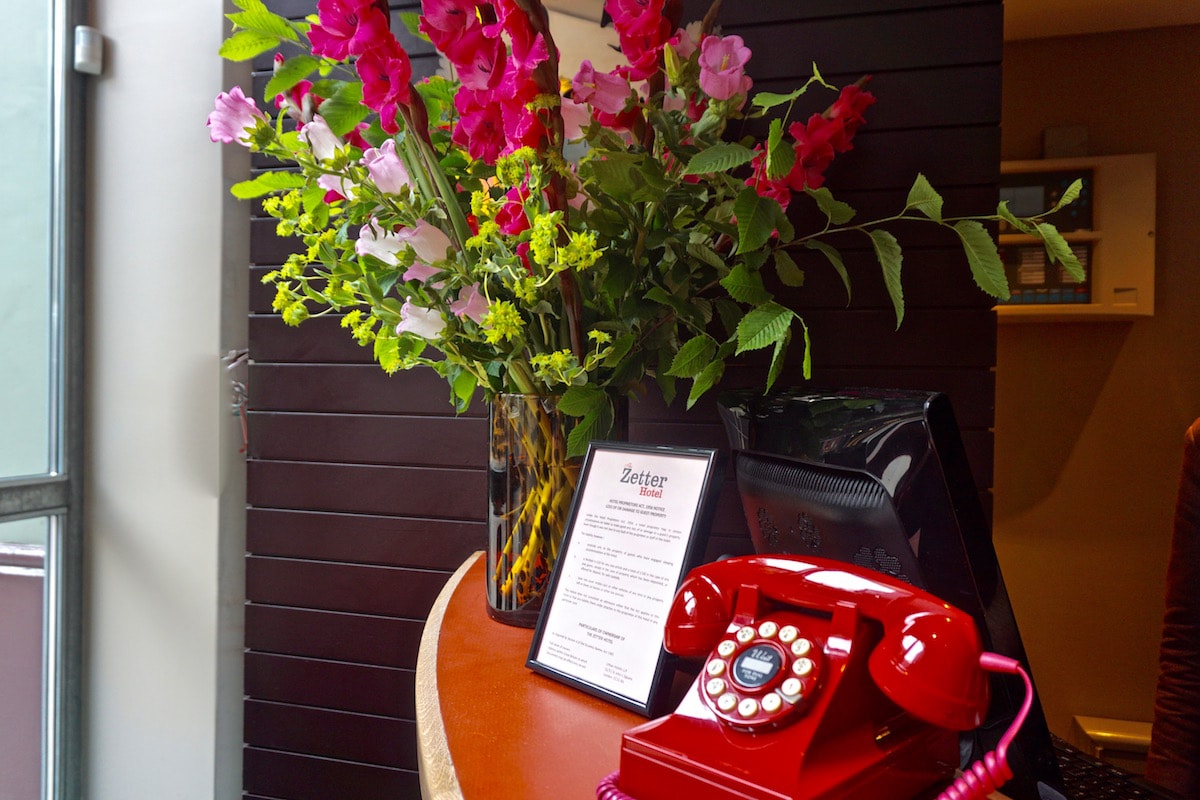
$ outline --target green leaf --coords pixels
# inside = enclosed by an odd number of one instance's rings
[[[399,18],[401,22],[413,37],[426,41],[430,41],[429,37],[420,29],[421,14],[409,11],[399,13]]]
[[[690,339],[681,346],[667,371],[668,375],[683,378],[694,378],[710,364],[717,349],[717,342],[707,335],[699,335]]]
[[[262,196],[274,192],[299,188],[305,186],[305,178],[298,173],[285,171],[273,171],[264,173],[250,180],[240,182],[231,186],[231,193],[239,199],[249,199]]]
[[[607,398],[603,390],[596,386],[589,384],[569,387],[560,398],[557,405],[558,410],[569,416],[582,417],[594,411],[607,402]]]
[[[291,41],[297,41],[298,37],[294,29],[285,18],[273,13],[262,2],[247,2],[238,6],[244,9],[241,13],[233,13],[225,16],[235,25],[240,28],[261,33],[281,39]]]
[[[760,274],[747,268],[744,264],[739,263],[719,282],[734,300],[751,305],[759,305],[771,300],[772,296],[766,289]]]
[[[916,209],[935,222],[942,222],[943,199],[923,175],[919,173],[909,193],[905,209]]]
[[[739,194],[733,210],[737,220],[739,239],[738,252],[743,253],[761,248],[770,238],[775,228],[775,219],[781,215],[779,203],[772,199],[762,197],[752,188],[746,188]]]
[[[1078,198],[1081,193],[1083,184],[1082,179],[1075,179],[1057,202],[1046,214],[1051,214],[1072,203]]]
[[[1037,235],[1035,227],[1012,213],[1008,208],[1007,201],[1002,201],[998,204],[997,211],[997,215],[1016,229],[1028,235]]]
[[[686,408],[690,409],[701,396],[720,380],[724,373],[725,365],[723,361],[718,360],[711,362],[694,380],[686,404]]]
[[[478,381],[473,372],[463,368],[451,383],[452,398],[457,413],[461,413],[467,410],[477,388]]]
[[[769,390],[774,384],[780,375],[784,367],[786,352],[791,339],[791,330],[790,326],[785,337],[776,343],[764,390]]]
[[[218,52],[221,57],[231,61],[239,62],[248,60],[262,53],[277,47],[279,43],[278,37],[250,30],[239,30],[223,42]]]
[[[877,229],[871,231],[870,235],[877,259],[881,266],[886,287],[892,300],[896,316],[896,326],[898,329],[904,317],[904,302],[901,278],[902,253],[899,243],[892,234],[884,230]]]
[[[751,105],[761,108],[765,110],[794,101],[802,95],[807,89],[807,83],[804,87],[799,88],[788,94],[782,94],[771,92],[760,92],[755,94],[751,100]]]
[[[976,220],[961,220],[954,225],[954,229],[960,238],[976,284],[991,296],[1006,300],[1010,295],[1006,275],[995,242],[984,226]]]
[[[636,337],[631,333],[627,333],[616,338],[612,345],[612,348],[603,361],[604,367],[615,368],[620,362],[632,349],[636,341]]]
[[[723,271],[727,268],[725,260],[714,250],[709,245],[698,243],[689,243],[686,249],[687,254],[692,258],[702,262],[716,269]]]
[[[401,363],[398,340],[393,336],[385,336],[381,335],[374,340],[374,357],[387,374],[395,373],[399,368]]]
[[[583,456],[586,452],[589,444],[593,439],[604,439],[610,435],[613,422],[613,415],[606,398],[602,397],[603,405],[584,415],[575,425],[568,436],[567,443],[567,457]]]
[[[805,380],[811,379],[811,339],[807,326],[801,318],[797,317],[797,320],[800,324],[803,330],[804,338],[804,353],[802,369],[802,375]]]
[[[804,285],[805,276],[804,272],[787,252],[781,249],[775,252],[775,263],[776,273],[784,285],[794,287],[800,287]]]
[[[847,294],[847,305],[851,298],[851,281],[840,252],[832,246],[816,240],[811,240],[805,243],[806,248],[816,250],[824,254],[827,259],[841,278]]]
[[[1085,277],[1085,271],[1070,246],[1053,225],[1046,223],[1040,223],[1036,226],[1037,234],[1042,240],[1047,253],[1053,262],[1061,264],[1076,281],[1083,281]]]
[[[362,103],[362,85],[356,82],[340,82],[332,96],[321,103],[320,112],[334,134],[341,136],[354,129],[370,112]]]
[[[270,102],[278,95],[292,88],[318,68],[320,61],[314,57],[307,55],[298,55],[285,61],[277,69],[265,88],[263,93],[264,99]]]
[[[793,311],[773,302],[769,302],[749,312],[738,326],[737,335],[738,345],[736,353],[740,354],[747,351],[765,348],[782,340],[787,335],[791,322],[796,316]]]
[[[852,220],[856,213],[854,209],[846,203],[836,200],[828,189],[824,187],[813,189],[806,187],[804,191],[817,203],[818,207],[832,225],[843,225]]]
[[[783,140],[782,120],[774,119],[771,124],[767,144],[766,175],[771,180],[778,180],[789,174],[795,163],[796,157],[794,148],[788,143]]]
[[[740,144],[723,142],[712,146],[700,152],[691,158],[683,172],[684,175],[699,175],[720,172],[725,172],[750,162],[754,157],[754,151]]]

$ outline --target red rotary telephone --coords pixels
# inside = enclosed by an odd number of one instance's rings
[[[900,580],[838,562],[795,556],[745,556],[708,564],[691,571],[677,592],[663,633],[666,651],[687,658],[705,658],[701,671],[675,712],[624,733],[619,770],[597,788],[600,800],[630,797],[640,800],[730,800],[903,800],[925,795],[952,780],[959,762],[958,731],[975,728],[984,718],[988,702],[987,670],[1024,674],[1014,660],[981,651],[980,637],[969,615]],[[1024,716],[1022,712],[996,750],[939,795],[946,800],[984,797],[1011,777],[1004,754]]]

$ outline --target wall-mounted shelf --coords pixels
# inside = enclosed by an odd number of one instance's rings
[[[1052,219],[1072,246],[1076,246],[1088,273],[1088,282],[1079,285],[1057,274],[1057,267],[1046,263],[1043,275],[1039,275],[1040,246],[1033,237],[1002,231],[999,237],[1000,250],[1010,263],[1010,282],[1015,298],[1027,301],[997,304],[996,309],[1000,322],[1129,320],[1154,315],[1156,159],[1154,154],[1127,155],[1002,162],[1001,170],[1012,210],[1020,215],[1039,212],[1052,203],[1059,188],[1077,175],[1086,177],[1084,195],[1068,217]],[[1042,204],[1029,209],[1015,207],[1021,201]]]

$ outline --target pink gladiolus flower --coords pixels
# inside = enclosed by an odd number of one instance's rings
[[[249,146],[251,139],[248,131],[252,131],[261,122],[266,122],[266,117],[250,99],[246,98],[240,87],[235,86],[227,93],[222,92],[216,97],[214,109],[207,118],[207,124],[210,129],[210,139],[214,142],[231,143],[236,142],[245,146]]]
[[[302,128],[298,134],[302,141],[306,142],[318,161],[324,161],[335,157],[338,150],[344,146],[342,141],[330,128],[323,118],[317,114],[313,120]]]
[[[415,226],[403,229],[396,234],[397,238],[412,249],[420,260],[432,264],[445,260],[447,256],[447,252],[452,246],[450,240],[442,230],[424,220],[418,220]]]
[[[399,193],[403,187],[412,185],[404,163],[397,154],[395,140],[387,139],[377,148],[372,148],[365,151],[362,160],[363,165],[367,168],[369,175],[380,191],[389,194]]]
[[[631,88],[628,80],[620,76],[596,71],[589,60],[584,60],[573,80],[573,95],[577,102],[586,103],[594,109],[610,114],[618,114],[625,110],[631,94]]]
[[[701,43],[700,68],[700,87],[712,98],[718,100],[728,100],[737,95],[746,96],[753,82],[745,73],[745,66],[751,56],[750,48],[744,46],[742,38],[735,35],[726,37],[709,36]]]
[[[423,10],[419,25],[420,30],[428,36],[439,51],[444,51],[446,45],[470,26],[478,24],[474,0],[425,0],[422,4]]]
[[[410,102],[410,83],[412,76],[411,63],[407,54],[394,38],[389,38],[386,42],[365,52],[355,63],[357,72],[363,84],[363,103],[379,114],[381,127],[389,134],[396,134],[400,127],[396,119],[399,106]]]
[[[439,311],[414,305],[409,297],[401,308],[401,321],[396,327],[396,334],[411,333],[428,340],[433,340],[440,336],[446,326],[446,322]]]
[[[370,255],[389,265],[396,266],[398,262],[398,254],[404,246],[404,242],[393,232],[383,230],[376,220],[372,219],[369,224],[363,226],[360,230],[360,234],[355,244],[355,251],[359,256]]]
[[[505,144],[503,115],[499,104],[491,101],[490,93],[477,92],[461,87],[455,97],[455,106],[460,115],[460,120],[454,129],[452,138],[455,144],[466,148],[471,157],[482,161],[487,164],[494,164],[498,156],[503,152]]]
[[[361,55],[383,37],[390,37],[390,24],[387,16],[373,0],[317,0],[318,22],[310,28],[309,37],[313,54],[341,61],[352,55]]]
[[[482,26],[476,25],[467,28],[456,38],[447,43],[442,52],[453,64],[462,85],[473,90],[486,90],[495,88],[504,77],[506,61],[506,49],[502,39],[485,37]]]
[[[606,0],[605,9],[612,18],[614,27],[622,37],[629,35],[639,36],[656,35],[660,32],[665,21],[663,14],[666,0]],[[662,37],[660,44],[665,42],[666,38]]]
[[[504,202],[495,216],[495,220],[501,231],[507,235],[516,236],[530,228],[531,224],[525,211],[524,202],[529,196],[527,185],[523,184],[518,187],[514,187],[506,193]]]
[[[460,318],[466,317],[480,325],[488,310],[489,306],[487,299],[479,290],[478,284],[473,284],[462,289],[457,300],[450,305],[450,311]]]

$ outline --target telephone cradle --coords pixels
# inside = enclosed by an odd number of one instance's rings
[[[664,631],[664,648],[671,654],[703,661],[696,679],[674,713],[632,728],[623,735],[618,769],[597,787],[597,800],[731,800],[909,800],[936,796],[941,800],[984,798],[1012,777],[1005,755],[1032,699],[1031,683],[1016,661],[983,650],[971,616],[900,580],[839,562],[796,556],[744,556],[706,564],[690,572],[676,593]],[[1026,704],[994,751],[954,779],[959,760],[959,731],[975,729],[984,719],[988,703],[988,671],[1020,674],[1026,681]]]

